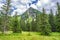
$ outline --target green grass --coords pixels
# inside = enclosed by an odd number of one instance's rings
[[[37,32],[30,32],[31,35],[29,37],[28,33],[29,35],[29,32],[21,32],[23,33],[18,33],[6,34],[2,35],[4,34],[0,34],[0,40],[60,40],[60,33],[54,32],[56,33],[51,33],[51,36],[44,36],[39,34],[41,33]]]

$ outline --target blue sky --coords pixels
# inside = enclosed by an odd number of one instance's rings
[[[40,11],[42,11],[43,6],[45,8],[47,13],[51,12],[48,10],[52,9],[55,14],[57,7],[56,9],[57,5],[56,7],[56,2],[59,2],[60,4],[60,1],[58,0],[12,0],[11,2],[12,8],[11,6],[12,11],[11,9],[12,13],[13,16],[14,14],[17,10],[18,14],[22,14],[24,12],[30,7],[31,7]],[[6,1],[4,0],[0,0],[0,10],[1,10],[2,4],[3,6]]]

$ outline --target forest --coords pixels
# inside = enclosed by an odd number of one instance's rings
[[[11,1],[9,0],[8,0],[5,2],[7,3],[2,6],[4,7],[0,7],[3,9],[1,10],[0,11],[0,40],[56,40],[60,40],[60,6],[58,2],[56,3],[57,9],[56,13],[54,14],[53,10],[51,9],[50,8],[50,13],[47,14],[44,7],[43,9],[42,7],[42,12],[39,11],[35,9],[31,8],[21,15],[16,15],[19,13],[17,12],[16,11],[14,16],[10,16],[13,15],[9,12],[12,11],[10,9],[12,5],[10,5]],[[34,35],[35,35],[35,36],[34,37]],[[11,37],[12,37],[12,38],[11,39]],[[26,38],[25,39],[25,37],[26,37]],[[14,38],[15,38],[16,39],[14,39]]]

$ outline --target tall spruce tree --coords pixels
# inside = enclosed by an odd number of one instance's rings
[[[40,23],[40,30],[42,35],[50,35],[51,29],[50,30],[50,25],[48,21],[48,17],[46,13],[45,15],[45,9],[43,7],[43,12],[40,19],[41,20]]]
[[[7,15],[9,15],[11,4],[10,6],[11,0],[6,0],[6,2],[3,6],[2,8],[3,10],[2,11],[3,15],[2,19],[3,17],[2,24],[2,33],[6,33],[4,32],[7,31],[9,26],[8,23],[9,25],[9,16]]]
[[[55,22],[54,17],[54,15],[51,8],[49,16],[49,24],[50,22],[52,32],[55,32],[56,30]]]
[[[57,9],[56,20],[56,26],[57,32],[60,32],[60,6],[58,2],[57,3]]]

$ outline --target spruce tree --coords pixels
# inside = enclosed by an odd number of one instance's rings
[[[50,35],[51,29],[50,30],[50,25],[48,21],[48,17],[46,13],[45,15],[45,9],[43,7],[43,12],[40,19],[40,30],[42,35]]]
[[[49,16],[49,24],[50,22],[52,32],[55,32],[56,30],[55,22],[54,17],[54,15],[51,8]]]
[[[8,23],[9,25],[9,15],[11,4],[10,6],[11,0],[6,0],[6,3],[3,5],[2,10],[3,15],[2,18],[3,18],[2,23],[2,33],[6,33],[4,32],[7,31],[9,26]]]
[[[56,20],[56,26],[57,32],[60,32],[60,6],[58,2],[57,3],[57,9]]]

